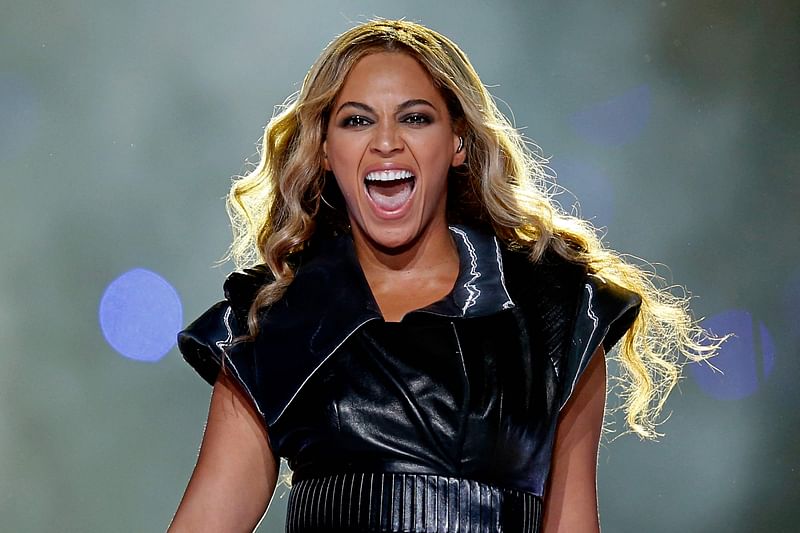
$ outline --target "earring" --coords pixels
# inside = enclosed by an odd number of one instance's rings
[[[459,144],[457,148],[456,153],[460,153],[462,150],[464,146],[464,142],[463,137],[459,136]]]
[[[330,208],[335,211],[336,209],[327,201],[322,193],[320,193],[320,197],[322,201],[323,202]]]
[[[334,179],[331,171],[326,171],[324,175],[322,187],[319,195],[322,202],[329,207],[332,211],[337,211],[337,208],[333,206],[330,202],[328,202],[324,196],[323,191],[327,189],[328,179]]]

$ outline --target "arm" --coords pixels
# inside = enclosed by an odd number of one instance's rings
[[[606,384],[605,356],[602,345],[595,353],[561,414],[556,432],[552,464],[544,506],[544,533],[572,532],[591,533],[600,531],[597,502],[596,479],[598,446],[602,428],[605,404]]]
[[[198,460],[184,495],[169,529],[168,533],[197,532],[228,532],[251,531],[255,528],[265,512],[275,487],[278,471],[277,463],[270,448],[267,433],[261,418],[246,398],[230,380],[221,374],[214,386],[206,429],[203,438]]]

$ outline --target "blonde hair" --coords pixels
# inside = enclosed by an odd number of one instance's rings
[[[625,336],[618,352],[622,405],[629,430],[649,439],[656,436],[656,421],[668,395],[679,379],[681,355],[696,361],[714,354],[721,339],[710,339],[690,316],[688,300],[654,284],[654,276],[621,258],[619,254],[605,247],[591,223],[563,212],[553,199],[544,159],[535,153],[499,110],[464,53],[449,38],[414,22],[376,19],[345,32],[328,45],[306,75],[299,93],[285,103],[264,129],[260,163],[249,173],[234,181],[226,204],[235,235],[229,254],[241,268],[263,261],[275,278],[259,290],[248,316],[251,335],[257,333],[257,311],[279,299],[295,275],[290,256],[306,247],[315,235],[346,231],[346,219],[329,202],[338,189],[323,169],[322,145],[331,108],[350,69],[365,55],[382,51],[408,53],[424,67],[446,100],[455,131],[464,138],[467,166],[452,172],[450,178],[462,185],[450,189],[458,198],[448,198],[448,216],[491,224],[497,236],[510,247],[526,250],[532,262],[537,262],[549,247],[568,261],[585,265],[590,271],[641,296],[642,306],[636,321]]]

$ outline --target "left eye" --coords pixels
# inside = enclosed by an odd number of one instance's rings
[[[430,122],[429,117],[423,114],[418,114],[414,113],[403,118],[403,122],[411,124],[426,124]]]

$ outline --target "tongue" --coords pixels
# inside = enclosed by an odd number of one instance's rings
[[[371,182],[367,184],[367,190],[370,197],[377,206],[386,211],[393,211],[398,209],[403,206],[409,198],[413,189],[413,179],[398,181],[394,181],[386,183],[376,182]]]

